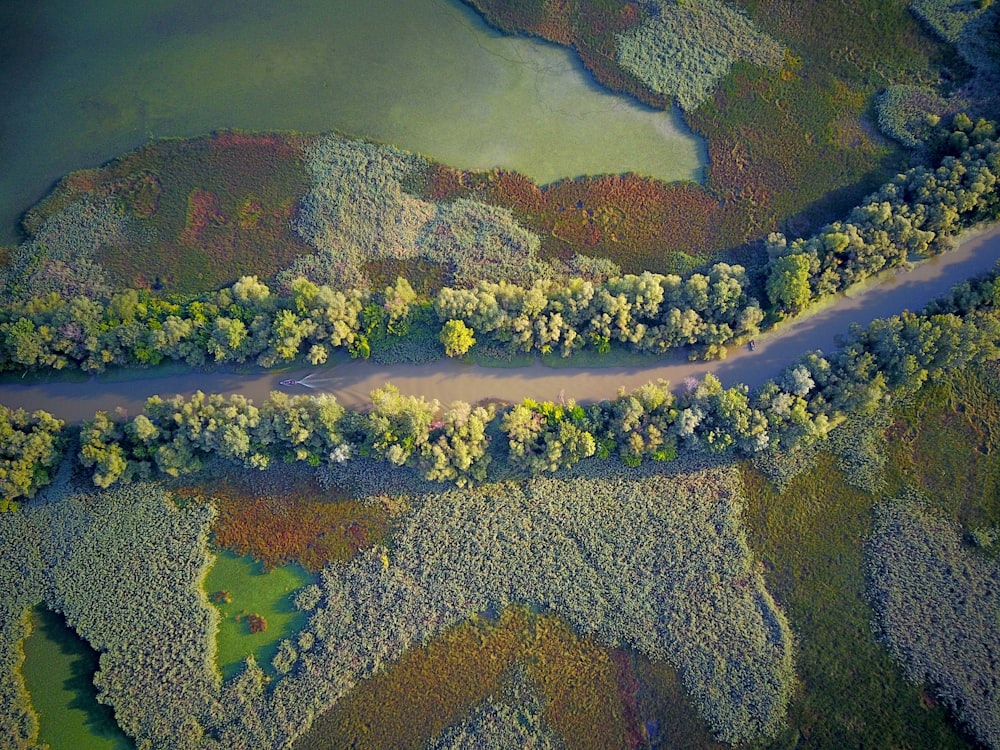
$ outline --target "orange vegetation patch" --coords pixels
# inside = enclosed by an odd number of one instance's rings
[[[251,555],[269,568],[295,562],[315,573],[330,561],[347,561],[359,550],[383,541],[388,533],[388,516],[382,508],[366,505],[328,493],[311,481],[297,480],[292,482],[255,485],[248,480],[225,480],[176,490],[177,495],[212,497],[220,513],[213,529],[215,545],[241,555]]]
[[[191,246],[199,242],[205,229],[212,224],[221,225],[226,221],[226,217],[221,211],[221,206],[218,196],[211,192],[200,188],[196,188],[188,195],[188,207],[185,227],[178,240],[183,244]]]
[[[544,722],[571,748],[635,747],[632,741],[642,737],[641,729],[627,720],[618,682],[619,668],[607,650],[588,638],[578,638],[564,620],[552,615],[533,614],[525,608],[517,607],[506,610],[496,622],[477,619],[457,625],[422,648],[413,648],[391,667],[362,684],[316,721],[304,746],[335,739],[338,747],[373,748],[418,748],[466,715],[472,708],[489,696],[499,696],[517,665],[524,665],[526,676],[541,696]]]
[[[575,253],[610,258],[628,272],[685,270],[677,266],[679,254],[706,260],[726,247],[727,237],[714,231],[732,211],[695,183],[669,183],[632,174],[585,177],[557,182],[541,188],[524,175],[500,170],[476,173],[434,164],[427,172],[422,190],[424,196],[436,201],[467,197],[510,209],[519,220],[541,236],[545,255],[567,260]]]

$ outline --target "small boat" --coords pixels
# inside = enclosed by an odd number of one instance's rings
[[[310,378],[312,378],[314,373],[310,373],[301,379],[294,379],[292,378],[279,381],[279,385],[286,387],[302,386],[309,388],[316,388],[315,383],[308,382]]]

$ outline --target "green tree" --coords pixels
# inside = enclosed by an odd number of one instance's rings
[[[37,490],[50,481],[50,473],[61,457],[61,433],[64,423],[46,412],[39,410],[30,414],[22,409],[14,410],[0,405],[0,501],[3,507],[9,507],[10,502],[22,497],[33,497]]]
[[[444,347],[448,357],[457,357],[466,354],[476,342],[474,331],[461,320],[451,319],[446,321],[441,331],[440,340]]]
[[[806,255],[798,253],[776,257],[771,260],[766,285],[769,299],[776,308],[784,312],[794,314],[807,307],[811,299],[810,276],[810,261]]]

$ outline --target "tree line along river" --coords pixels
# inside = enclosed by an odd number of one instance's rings
[[[147,378],[130,371],[125,378],[112,372],[83,382],[56,381],[22,383],[12,379],[0,385],[0,403],[13,408],[43,409],[68,422],[90,418],[98,410],[112,411],[120,408],[132,416],[140,411],[149,396],[189,395],[199,390],[206,393],[243,394],[260,404],[270,391],[284,388],[301,393],[331,393],[347,408],[364,407],[372,390],[390,382],[406,395],[417,395],[447,403],[457,400],[475,402],[489,398],[515,402],[528,397],[540,400],[574,399],[582,404],[615,397],[619,388],[631,389],[661,378],[678,387],[687,378],[700,378],[711,371],[727,386],[743,383],[753,388],[774,377],[806,352],[818,349],[828,353],[837,347],[837,337],[847,333],[852,322],[864,325],[877,318],[892,316],[906,309],[916,311],[960,282],[992,269],[1000,257],[1000,225],[965,235],[956,251],[919,263],[910,271],[900,271],[866,282],[847,294],[832,297],[808,313],[759,337],[755,351],[731,348],[725,361],[691,362],[674,358],[650,359],[648,365],[587,368],[569,366],[551,367],[538,363],[522,367],[485,367],[448,359],[420,365],[380,365],[361,360],[282,373],[262,369],[205,371],[163,375],[151,370]],[[308,376],[310,386],[280,386],[280,380],[300,380]]]

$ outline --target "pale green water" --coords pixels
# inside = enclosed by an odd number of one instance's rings
[[[32,614],[32,634],[24,641],[25,661],[22,671],[35,710],[39,716],[39,742],[48,744],[52,750],[125,750],[134,746],[115,724],[112,709],[97,702],[93,676],[98,666],[98,655],[68,627],[61,616],[38,607]]]
[[[247,656],[253,654],[259,665],[269,672],[273,672],[270,663],[282,638],[292,637],[305,623],[307,617],[293,607],[291,596],[296,590],[311,582],[312,578],[305,569],[297,565],[287,565],[265,571],[262,565],[247,556],[240,557],[228,552],[219,552],[205,582],[205,588],[208,596],[223,589],[231,594],[230,603],[220,602],[216,604],[220,612],[220,623],[217,639],[217,662],[224,677],[229,678],[239,672]],[[267,630],[250,634],[245,614],[260,614],[267,620]]]
[[[156,136],[192,136],[220,128],[283,129],[317,132],[335,129],[388,142],[462,168],[504,167],[521,171],[542,182],[584,174],[636,172],[669,180],[701,179],[705,150],[674,112],[654,111],[599,88],[569,51],[533,40],[506,37],[489,30],[476,14],[456,0],[305,0],[277,3],[264,0],[216,0],[208,4],[173,0],[101,0],[92,3],[75,0],[5,0],[0,13],[0,242],[13,242],[17,217],[67,171],[99,164]]]

